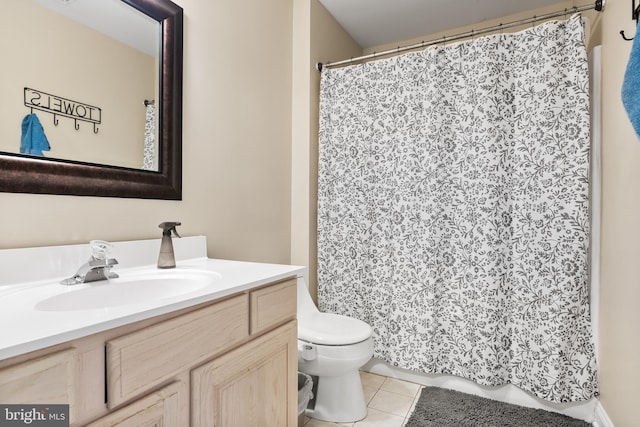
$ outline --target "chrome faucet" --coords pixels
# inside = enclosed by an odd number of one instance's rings
[[[111,268],[119,263],[116,259],[107,257],[112,247],[110,243],[98,240],[94,240],[90,242],[93,250],[93,254],[87,262],[81,266],[75,274],[69,278],[63,280],[60,284],[67,285],[72,285],[97,281],[106,280],[119,277],[117,273],[111,272]]]

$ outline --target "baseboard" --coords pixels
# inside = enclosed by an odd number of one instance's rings
[[[594,423],[594,427],[614,427],[613,423],[608,416],[605,410],[600,401],[598,401],[595,408],[594,414],[595,418]]]

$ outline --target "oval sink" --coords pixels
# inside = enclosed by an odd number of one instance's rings
[[[48,298],[37,303],[35,309],[43,311],[63,311],[97,309],[144,303],[155,300],[174,297],[196,291],[210,285],[221,277],[218,273],[205,271],[179,270],[149,270],[143,272],[125,273],[119,278],[79,285],[71,286],[63,293]]]

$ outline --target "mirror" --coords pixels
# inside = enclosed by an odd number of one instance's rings
[[[12,192],[165,199],[181,200],[182,68],[182,35],[183,13],[181,8],[168,0],[105,0],[117,5],[135,24],[122,28],[124,17],[116,19],[117,26],[112,38],[146,28],[129,39],[138,44],[135,48],[126,47],[116,52],[110,45],[129,43],[125,40],[103,42],[105,35],[85,36],[69,35],[54,49],[29,48],[25,60],[10,62],[15,65],[0,73],[10,73],[11,87],[1,89],[12,100],[0,106],[0,191]],[[29,3],[53,15],[49,20],[70,19],[34,3],[56,3],[59,9],[87,3],[90,11],[99,17],[98,21],[108,21],[95,0],[15,0],[16,4]],[[15,13],[6,13],[0,20],[10,19],[18,22],[41,39],[54,36],[34,24],[37,12],[21,18],[17,5]],[[35,146],[43,142],[35,136],[38,128],[31,119],[35,115],[51,151],[23,150],[28,140]],[[145,48],[138,45],[149,36],[152,48],[142,55],[122,57],[122,51]],[[1,38],[0,51],[24,46],[14,38]],[[63,58],[69,66],[53,64]],[[100,67],[110,71],[100,75]],[[7,116],[11,117],[11,122],[4,121]],[[88,21],[83,24],[96,27]]]

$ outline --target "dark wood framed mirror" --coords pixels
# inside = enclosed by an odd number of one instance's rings
[[[18,154],[0,152],[0,192],[72,195],[174,200],[180,200],[182,196],[182,115],[183,9],[169,0],[120,0],[125,4],[158,22],[161,31],[159,51],[159,83],[157,117],[159,155],[158,160],[158,171],[136,169],[69,160],[50,159]]]

